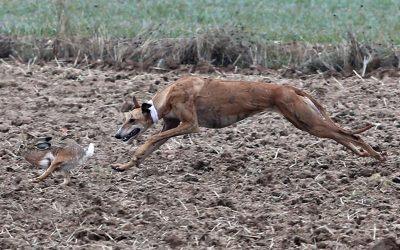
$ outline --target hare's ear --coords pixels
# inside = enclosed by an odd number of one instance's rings
[[[22,141],[25,142],[29,141],[36,138],[36,136],[35,136],[31,133],[24,130],[22,130],[19,136]]]
[[[35,147],[38,149],[43,150],[47,149],[51,147],[51,144],[48,142],[40,142],[36,144],[35,143]]]
[[[129,102],[127,102],[125,101],[122,105],[120,109],[120,113],[121,112],[123,113],[128,112],[134,109],[134,104]]]

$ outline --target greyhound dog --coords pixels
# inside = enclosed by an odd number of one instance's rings
[[[142,145],[138,148],[129,162],[121,164],[111,164],[115,170],[123,171],[134,166],[138,166],[141,162],[170,138],[175,136],[199,132],[199,127],[214,128],[220,128],[225,127],[258,113],[265,111],[271,111],[280,113],[297,128],[318,137],[332,139],[346,147],[360,157],[372,157],[383,162],[386,158],[376,151],[357,134],[368,130],[372,125],[353,130],[347,130],[340,127],[333,122],[321,104],[308,94],[299,89],[289,86],[265,83],[214,79],[205,79],[197,77],[184,77],[176,81],[160,91],[148,102],[139,105],[138,101],[133,96],[133,105],[124,105],[124,122],[115,135],[115,138],[125,141],[131,141],[146,130],[160,119],[165,121],[161,132],[152,136]]]

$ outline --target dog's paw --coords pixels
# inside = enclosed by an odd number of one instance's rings
[[[30,180],[35,183],[40,183],[38,182],[43,181],[39,178],[35,178]]]
[[[379,156],[378,160],[382,161],[382,162],[387,160],[387,156],[388,156],[387,152],[382,152]]]
[[[139,161],[136,157],[134,158],[128,162],[123,164],[119,163],[116,163],[111,165],[112,169],[113,169],[120,172],[124,171],[132,167],[138,167],[139,165]]]
[[[113,170],[120,172],[122,172],[126,170],[126,167],[124,167],[124,164],[112,164],[111,167]]]

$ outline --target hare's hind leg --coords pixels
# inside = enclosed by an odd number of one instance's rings
[[[66,170],[64,171],[63,169],[62,174],[64,178],[63,183],[60,185],[64,186],[67,185],[71,183],[71,179],[70,172]]]
[[[43,180],[45,179],[60,166],[61,162],[59,162],[53,161],[43,174],[38,177],[34,179],[34,182],[38,182]]]

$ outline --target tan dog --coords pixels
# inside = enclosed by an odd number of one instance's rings
[[[46,171],[40,176],[34,179],[34,181],[41,181],[48,177],[53,171],[61,171],[64,177],[64,181],[61,185],[68,185],[70,182],[70,170],[75,167],[85,162],[88,158],[92,156],[94,152],[94,144],[90,143],[86,149],[83,148],[72,139],[68,139],[58,142],[52,142],[52,137],[41,137],[37,138],[30,134],[24,134],[23,143],[20,149],[20,153],[29,163],[35,167],[46,169]]]
[[[271,111],[280,113],[296,127],[318,137],[332,139],[348,148],[356,154],[362,157],[369,156],[381,161],[386,159],[372,148],[368,143],[364,142],[358,134],[369,129],[371,125],[351,131],[341,128],[332,121],[323,107],[310,95],[294,87],[263,83],[213,79],[206,79],[195,77],[186,77],[178,80],[157,93],[149,103],[144,103],[140,106],[134,97],[134,109],[124,113],[125,121],[114,137],[127,141],[137,137],[160,119],[164,119],[164,126],[161,132],[150,137],[143,145],[138,148],[129,162],[122,164],[113,164],[112,167],[117,170],[122,171],[134,166],[138,166],[148,155],[158,148],[170,138],[175,136],[199,132],[199,127],[214,128],[220,128],[225,127],[260,112]]]

